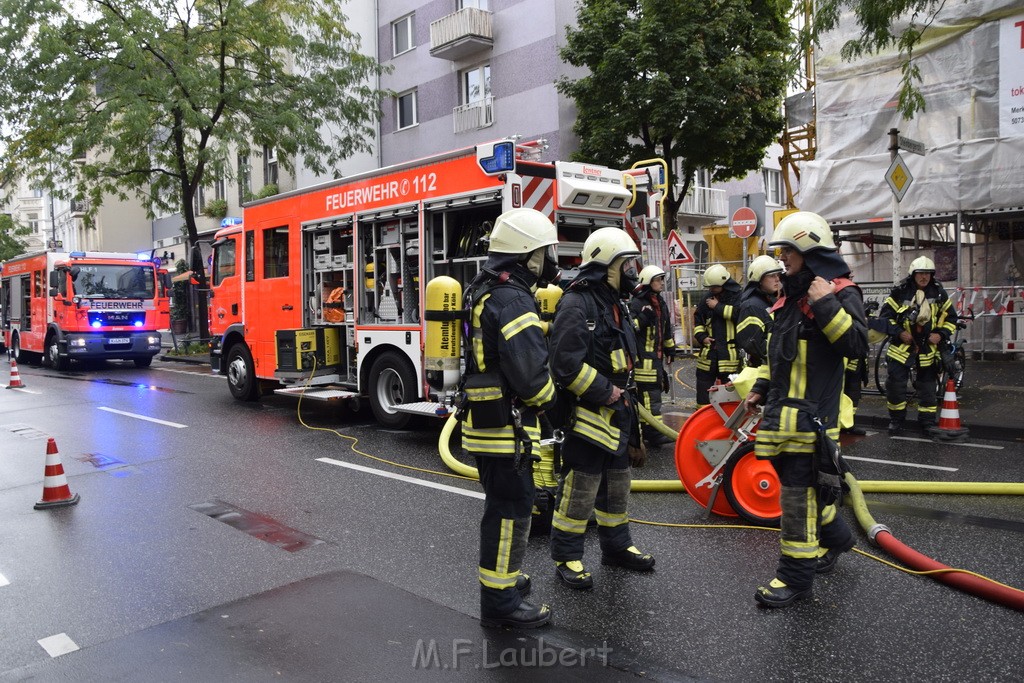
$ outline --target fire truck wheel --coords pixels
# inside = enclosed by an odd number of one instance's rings
[[[47,340],[46,345],[46,355],[48,364],[57,371],[66,371],[70,365],[70,359],[60,356],[56,335],[52,334]]]
[[[369,375],[369,397],[372,411],[376,420],[385,427],[396,429],[404,428],[410,421],[411,415],[396,411],[393,406],[418,399],[417,382],[414,370],[407,360],[394,351],[387,351],[377,358],[371,367]]]
[[[10,354],[16,362],[21,360],[21,355],[20,340],[19,335],[13,333]]]
[[[133,361],[137,368],[147,368],[151,366],[153,360],[151,356],[143,357],[134,358]]]
[[[723,471],[723,488],[727,499],[735,511],[747,522],[761,526],[778,526],[781,515],[781,505],[780,501],[781,485],[777,474],[770,461],[756,459],[754,452],[754,443],[750,442],[741,447],[731,456]]]
[[[247,346],[243,343],[236,343],[229,350],[226,364],[229,389],[234,398],[244,401],[254,401],[258,399],[260,394],[258,380],[255,374],[253,360]]]

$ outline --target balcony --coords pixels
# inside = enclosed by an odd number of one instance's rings
[[[700,218],[724,219],[728,214],[728,198],[725,190],[716,189],[705,187],[695,187],[691,185],[687,194],[683,197],[683,201],[679,208],[678,215]],[[676,192],[681,191],[682,185],[676,185]]]
[[[492,12],[475,8],[464,8],[430,23],[430,55],[436,57],[452,61],[459,60],[493,46],[492,21]]]
[[[86,200],[71,199],[70,204],[70,212],[73,217],[78,217],[83,216],[88,213],[90,206],[89,202]]]
[[[493,96],[488,96],[481,100],[458,106],[453,109],[453,121],[454,133],[459,133],[471,131],[491,126],[493,122]]]

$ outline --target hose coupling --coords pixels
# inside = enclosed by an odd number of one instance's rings
[[[871,541],[874,542],[877,535],[882,532],[891,533],[891,529],[883,524],[876,524],[868,530],[868,536]]]

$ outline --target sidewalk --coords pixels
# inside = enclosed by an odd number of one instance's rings
[[[957,395],[961,421],[973,438],[1024,441],[1024,362],[1000,360],[968,360],[964,383]],[[885,397],[878,394],[872,383],[871,389],[866,389],[857,410],[856,421],[859,425],[883,430],[887,428],[889,420]],[[916,422],[916,407],[911,403],[907,425],[913,427]],[[943,397],[940,392],[939,405],[940,412]]]

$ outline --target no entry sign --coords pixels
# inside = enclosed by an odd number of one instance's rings
[[[734,236],[741,238],[747,238],[751,236],[756,232],[758,220],[757,215],[754,210],[748,207],[739,207],[733,214],[730,221],[730,229]]]

